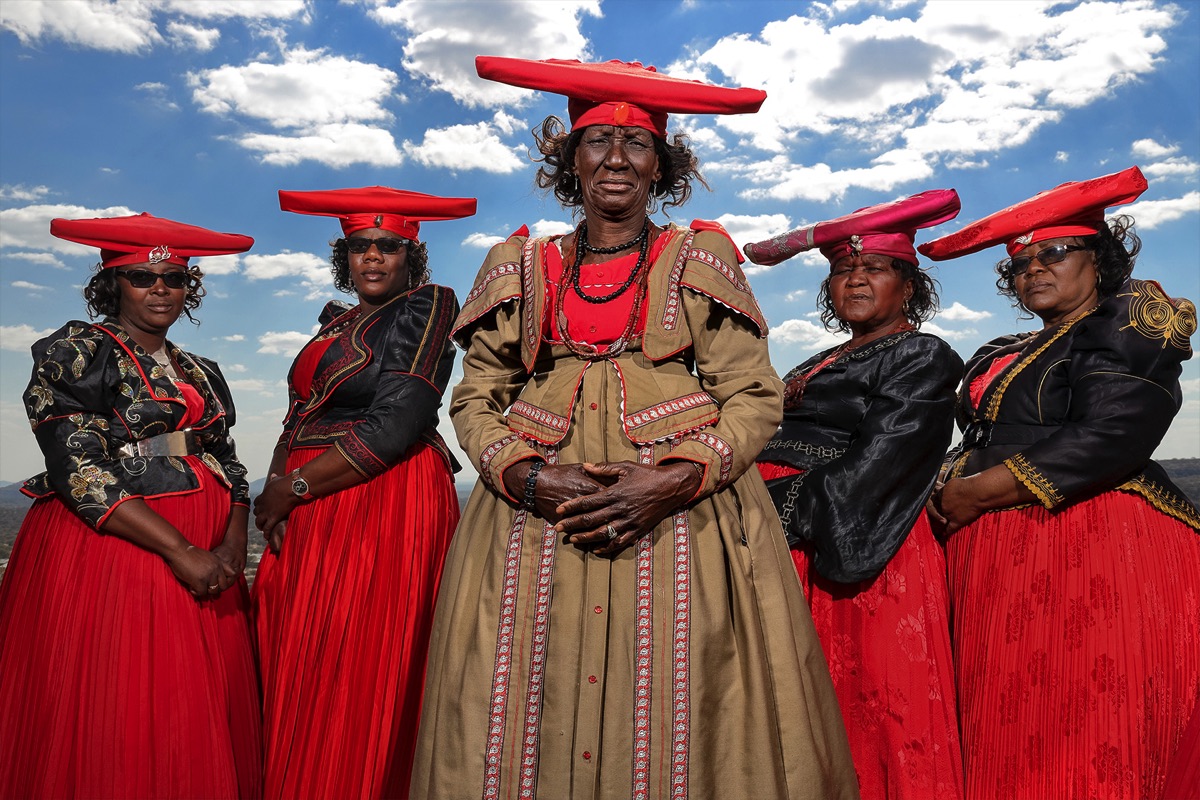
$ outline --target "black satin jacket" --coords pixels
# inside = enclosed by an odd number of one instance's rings
[[[199,480],[188,462],[171,456],[122,458],[117,451],[125,444],[182,429],[186,408],[182,393],[149,354],[134,342],[114,319],[96,323],[72,321],[32,346],[34,369],[23,400],[48,470],[26,481],[21,491],[36,498],[56,494],[85,521],[98,528],[117,505],[127,499],[199,491]],[[168,341],[167,349],[205,401],[203,417],[190,428],[197,435],[203,450],[199,457],[230,489],[232,504],[248,505],[249,495],[246,470],[238,460],[229,430],[234,422],[234,408],[227,384],[215,362],[184,352]]]
[[[947,459],[950,477],[971,475],[1003,462],[1048,510],[1113,489],[1141,494],[1159,510],[1200,530],[1198,511],[1151,458],[1183,401],[1179,383],[1182,363],[1191,357],[1190,337],[1196,328],[1196,308],[1189,300],[1169,298],[1156,282],[1131,279],[1094,309],[1076,319],[1042,331],[1001,337],[983,346],[968,362],[957,411],[964,442]],[[988,370],[995,358],[1016,352],[1020,354],[987,388],[976,407],[968,390],[971,381]]]
[[[438,408],[453,368],[454,351],[449,334],[459,308],[453,289],[428,283],[399,296],[374,312],[363,313],[361,307],[331,301],[320,316],[322,327],[311,343],[332,339],[314,371],[310,396],[304,401],[296,393],[292,379],[296,363],[289,374],[289,407],[280,441],[290,449],[335,446],[357,471],[370,478],[399,462],[411,446],[422,441],[437,450],[455,472],[459,467],[436,429]]]
[[[814,567],[826,578],[847,584],[867,580],[880,573],[904,541],[923,508],[951,438],[956,385],[962,374],[962,360],[944,341],[931,335],[910,331],[893,334],[844,355],[815,374],[806,384],[799,408],[785,411],[782,425],[757,460],[783,462],[806,471],[803,475],[772,480],[767,484],[792,547],[805,540],[815,546]],[[833,352],[827,349],[790,371],[785,383],[806,372]]]

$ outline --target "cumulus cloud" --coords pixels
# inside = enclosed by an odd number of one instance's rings
[[[585,16],[602,17],[600,0],[572,0],[550,3],[539,0],[514,0],[483,5],[440,2],[436,0],[406,0],[398,3],[379,4],[370,10],[371,17],[385,25],[402,27],[410,34],[403,48],[403,66],[410,72],[428,82],[433,88],[447,92],[466,105],[472,107],[528,104],[532,95],[526,90],[477,78],[473,60],[478,53],[537,59],[552,54],[555,58],[587,60],[592,56],[579,26]],[[486,17],[486,25],[481,18],[481,11]]]
[[[1121,210],[1121,213],[1127,213],[1135,219],[1139,228],[1149,230],[1192,214],[1200,213],[1200,191],[1192,191],[1179,198],[1143,201],[1132,204]]]
[[[318,126],[307,133],[296,135],[248,134],[239,138],[237,142],[247,149],[261,153],[263,163],[278,166],[291,166],[307,160],[316,161],[337,168],[343,168],[356,163],[366,163],[378,166],[397,166],[405,160],[388,130],[359,124],[349,123]]]
[[[54,332],[55,328],[50,328],[38,330],[27,324],[20,324],[16,325],[6,325],[0,326],[0,349],[28,354],[30,347],[38,340]]]
[[[956,300],[952,305],[939,311],[937,315],[940,319],[951,321],[976,321],[988,318],[992,316],[991,312],[972,310]]]
[[[922,331],[928,333],[935,335],[948,341],[977,341],[980,337],[976,328],[969,328],[958,330],[947,329],[934,322],[925,322],[922,326]]]
[[[220,38],[220,31],[214,28],[210,28],[173,21],[168,23],[167,28],[168,36],[174,45],[181,49],[190,49],[202,52],[210,51],[215,47]]]
[[[75,46],[124,53],[144,52],[166,42],[155,21],[155,16],[225,19],[239,18],[252,21],[301,17],[307,13],[304,0],[165,0],[134,2],[93,2],[89,0],[21,0],[0,3],[0,26],[15,34],[24,46],[46,39],[56,39]],[[191,36],[190,46],[198,49],[213,33],[202,33],[207,30],[171,19],[167,23],[168,35],[174,43]],[[192,29],[191,33],[179,31],[180,26]]]
[[[0,201],[5,201],[28,202],[38,200],[50,193],[50,188],[41,185],[32,187],[27,187],[23,185],[5,185],[0,187]]]
[[[97,253],[95,248],[52,237],[49,232],[49,223],[54,218],[80,218],[125,216],[137,213],[123,205],[96,209],[70,204],[35,204],[16,208],[0,209],[0,249],[15,248],[25,248],[33,250],[48,250],[73,256],[88,256],[94,259]]]
[[[1144,165],[1141,169],[1148,176],[1152,178],[1185,177],[1195,175],[1200,171],[1200,164],[1193,160],[1185,157],[1172,157],[1165,160]]]
[[[12,281],[11,285],[16,288],[23,289],[35,292],[48,291],[50,287],[48,287],[22,280]]]
[[[269,381],[261,379],[248,378],[244,379],[236,379],[228,380],[229,387],[236,393],[256,393],[263,396],[274,396],[279,388],[279,381]],[[301,343],[301,348],[307,341],[307,336],[304,342]],[[260,348],[260,352],[264,352]]]
[[[199,268],[206,277],[220,275],[234,274],[238,271],[238,267],[242,256],[238,253],[218,256],[208,256],[196,259],[191,262]]]
[[[1057,151],[1054,158],[1055,162],[1064,163],[1069,160],[1069,154],[1065,151]]]
[[[1172,155],[1179,150],[1179,145],[1165,145],[1148,138],[1133,141],[1131,148],[1131,152],[1133,156],[1143,159],[1157,159]]]
[[[832,347],[845,340],[845,334],[836,334],[825,329],[822,325],[801,319],[791,319],[769,329],[769,338],[772,343],[788,345],[798,345],[816,351]]]
[[[522,158],[526,148],[505,146],[496,132],[496,126],[486,121],[474,124],[460,124],[438,129],[430,129],[425,132],[424,140],[419,144],[406,141],[403,149],[410,154],[415,161],[429,167],[452,170],[463,169],[479,169],[490,173],[508,174],[524,169],[527,165],[526,159]]]
[[[260,336],[258,353],[280,355],[294,357],[311,338],[311,334],[292,331],[268,332]]]
[[[220,338],[226,341],[235,342],[245,341],[245,336],[241,334],[232,334]],[[234,369],[232,368],[241,365],[233,365],[229,368],[233,371],[245,371],[244,366],[240,369]]]
[[[541,219],[530,225],[531,235],[537,237],[560,235],[564,235],[575,229],[575,223],[569,221]]]
[[[841,23],[842,5],[817,5],[808,13],[768,23],[759,33],[730,35],[668,67],[670,74],[763,88],[769,97],[758,115],[722,117],[717,123],[768,155],[719,165],[747,185],[742,196],[752,199],[831,201],[855,186],[885,192],[931,178],[936,168],[982,168],[991,154],[1019,146],[1066,111],[1091,103],[1159,68],[1166,43],[1162,36],[1186,11],[1172,4],[1084,2],[1069,8],[1059,4],[976,1],[896,5],[906,14]]]
[[[35,264],[39,264],[59,268],[65,268],[64,264],[58,257],[51,253],[41,252],[13,252],[4,254],[4,259],[18,259],[28,261]]]
[[[328,293],[328,289],[331,279],[329,263],[327,259],[311,253],[286,251],[276,254],[251,254],[243,257],[243,269],[245,277],[251,281],[272,280],[287,278],[300,286],[306,293],[307,299],[317,299]]]
[[[503,241],[505,237],[496,235],[491,235],[480,233],[472,233],[465,238],[462,243],[465,246],[483,249],[488,249],[497,244]]]

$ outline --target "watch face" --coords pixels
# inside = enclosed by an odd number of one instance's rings
[[[292,492],[296,495],[301,497],[307,494],[309,490],[309,488],[305,480],[302,478],[297,477],[292,484]]]

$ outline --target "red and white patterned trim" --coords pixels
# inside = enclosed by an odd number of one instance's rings
[[[568,430],[570,423],[569,418],[561,416],[518,399],[511,407],[509,413],[523,417],[543,426],[548,427],[560,433],[564,433]]]
[[[708,392],[700,392],[674,399],[643,410],[629,416],[626,420],[626,430],[632,430],[671,415],[707,404],[717,404],[714,399]]]
[[[666,299],[662,319],[662,327],[667,330],[674,330],[679,318],[680,308],[680,282],[694,232],[689,231],[685,237],[669,276]]]
[[[713,450],[720,456],[721,460],[717,486],[723,486],[731,474],[733,462],[733,448],[721,438],[709,432],[697,432],[689,434],[686,439],[697,441]]]
[[[490,269],[476,284],[462,303],[463,307],[468,306],[486,291],[491,282],[501,277],[520,273],[520,265],[516,262],[505,262]]]
[[[648,800],[649,793],[651,729],[650,720],[652,689],[653,645],[653,534],[641,536],[636,545],[635,630],[634,716],[631,800]],[[653,464],[653,446],[643,446],[639,453],[640,464]]]
[[[690,736],[690,533],[687,512],[674,514],[674,605],[672,671],[672,716],[670,790],[671,800],[686,800],[688,793],[688,771]]]
[[[523,508],[515,513],[506,551],[496,651],[494,663],[488,731],[485,751],[483,800],[498,800],[500,793],[500,777],[506,712],[509,693],[516,622],[522,541],[527,512]]]
[[[749,293],[750,288],[739,276],[736,270],[732,268],[729,264],[708,250],[697,248],[687,249],[686,260],[694,260],[708,265],[724,277],[740,292]]]
[[[491,480],[491,464],[496,455],[507,446],[515,441],[519,438],[516,434],[510,434],[494,442],[483,450],[479,458],[480,475],[490,486],[495,487]]]

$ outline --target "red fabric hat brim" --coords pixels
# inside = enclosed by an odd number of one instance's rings
[[[100,248],[103,267],[107,268],[139,263],[156,263],[165,262],[186,265],[189,258],[240,253],[250,249],[255,241],[250,236],[220,232],[142,213],[134,216],[84,219],[53,219],[50,224],[50,233],[58,238]]]
[[[960,200],[954,189],[939,189],[923,192],[903,199],[864,208],[839,218],[796,229],[764,241],[745,245],[744,250],[752,262],[768,266],[777,264],[801,252],[819,248],[831,264],[845,255],[856,253],[876,253],[917,263],[918,259],[913,244],[916,230],[933,226],[954,218],[960,210]]]
[[[418,242],[419,222],[458,219],[476,214],[477,202],[476,198],[443,197],[380,186],[367,187],[312,191],[279,191],[280,209],[288,212],[339,218],[344,235],[348,235],[356,231],[377,227]]]
[[[586,63],[575,60],[533,60],[492,56],[476,56],[477,74],[483,78],[524,88],[556,93],[570,98],[569,110],[574,128],[592,124],[624,124],[647,128],[666,138],[666,115],[673,113],[740,114],[757,112],[766,98],[765,91],[743,87],[722,87],[702,82],[670,77],[635,62],[610,61],[601,63]],[[613,110],[623,104],[634,107],[642,113],[630,115],[635,121],[620,123],[608,118],[611,112],[606,107],[594,112],[594,107],[611,105]]]
[[[1085,181],[1065,183],[969,224],[960,230],[921,245],[917,250],[933,260],[944,260],[970,254],[998,244],[1005,244],[1010,255],[1035,242],[1057,237],[1089,235],[1098,232],[1104,224],[1104,212],[1108,208],[1134,202],[1149,186],[1139,168],[1135,166],[1123,171]]]

